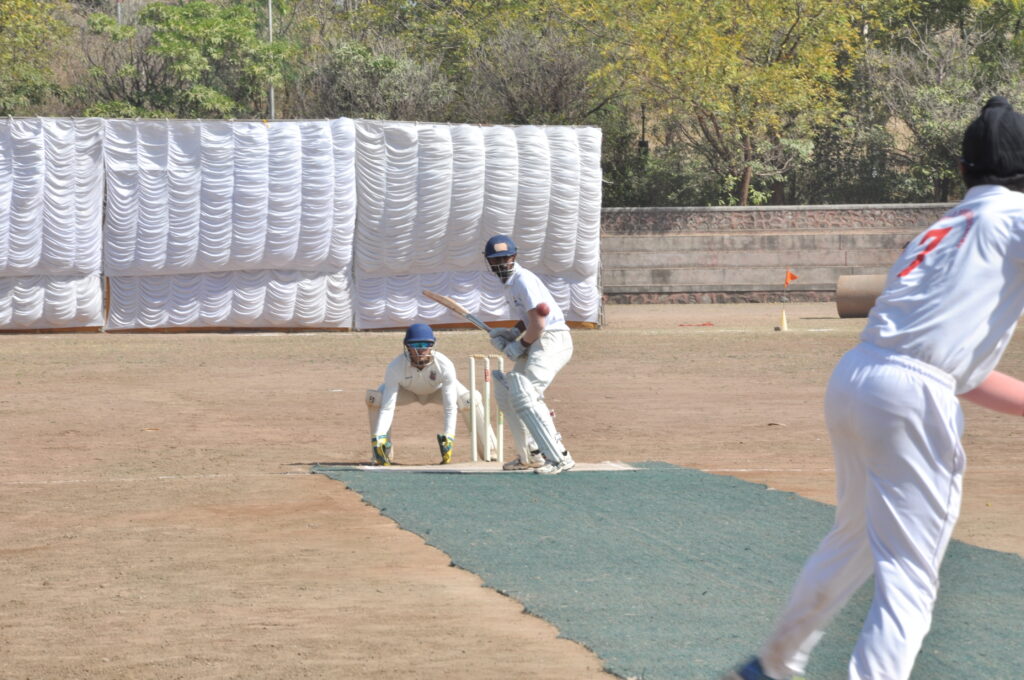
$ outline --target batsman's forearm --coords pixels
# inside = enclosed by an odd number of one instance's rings
[[[961,397],[988,409],[1007,414],[1020,416],[1024,414],[1024,382],[1010,376],[994,370],[978,387],[961,395]]]
[[[533,309],[528,312],[528,322],[525,326],[524,333],[522,339],[523,344],[528,346],[539,339],[546,325],[546,317],[539,314]]]

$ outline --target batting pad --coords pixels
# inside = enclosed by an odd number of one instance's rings
[[[659,463],[637,464],[631,474],[573,471],[551,477],[531,474],[368,474],[360,469],[319,468],[314,471],[341,481],[403,527],[449,555],[454,565],[480,575],[486,585],[521,602],[526,611],[552,622],[563,637],[578,641],[594,651],[614,675],[647,679],[708,680],[756,653],[785,601],[802,564],[831,526],[834,507],[743,481]],[[913,680],[952,680],[1011,677],[1024,652],[1019,632],[1024,629],[1024,562],[1019,555],[991,551],[952,541],[941,574],[942,581],[932,629],[917,660]],[[814,652],[806,676],[815,680],[845,679],[848,660],[869,603],[872,585],[870,580],[835,620]],[[535,522],[509,521],[509,509],[527,508]]]

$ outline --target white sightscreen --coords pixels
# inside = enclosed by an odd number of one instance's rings
[[[100,326],[103,322],[102,283],[100,275],[102,239],[102,119],[0,119],[0,329],[33,329]]]
[[[107,327],[111,329],[186,326],[351,328],[352,310],[350,271],[355,210],[354,125],[348,118],[329,121],[107,121],[104,151],[108,184],[103,270],[112,283]]]
[[[506,319],[509,315],[499,283],[484,267],[481,251],[487,237],[507,233],[519,244],[520,262],[543,278],[571,321],[598,321],[599,307],[600,130],[596,128],[479,126],[366,121],[202,121],[67,119],[0,120],[0,329],[103,325],[103,276],[110,283],[107,329],[209,326],[371,328],[403,326],[418,320],[439,323],[463,321],[419,293],[425,287],[453,296],[484,319]]]
[[[498,279],[486,271],[482,253],[485,240],[495,234],[509,234],[519,247],[519,262],[542,277],[571,321],[597,322],[600,309],[600,291],[598,285],[601,182],[600,161],[600,129],[561,127],[491,127],[356,120],[356,155],[357,211],[353,263],[356,327],[361,328],[401,327],[416,321],[449,323],[463,320],[420,294],[424,287],[451,296],[485,320],[510,317]]]

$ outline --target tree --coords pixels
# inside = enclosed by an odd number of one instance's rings
[[[316,56],[309,60],[298,79],[298,86],[291,96],[294,113],[304,117],[328,117],[381,118],[395,120],[445,120],[453,90],[436,63],[421,63],[407,55],[400,46],[381,44],[371,47],[361,41],[342,41],[329,53]]]
[[[661,0],[595,0],[584,5],[569,1],[565,10],[592,29],[611,61],[604,74],[624,77],[630,91],[661,117],[678,119],[682,124],[679,131],[692,153],[700,154],[731,200],[743,206],[749,202],[754,184],[769,189],[811,154],[813,131],[840,113],[836,83],[847,75],[862,46],[863,3],[846,0],[748,0],[739,4],[730,0],[697,0],[685,3],[666,3]]]
[[[293,46],[283,41],[268,42],[265,36],[265,19],[248,5],[236,3],[221,4],[202,0],[192,0],[181,4],[152,3],[139,10],[136,23],[121,25],[108,14],[97,12],[89,16],[89,30],[98,38],[87,51],[89,77],[81,95],[86,99],[92,97],[99,100],[86,108],[86,113],[93,115],[176,117],[260,117],[266,114],[266,94],[269,83],[280,79],[280,65]]]
[[[469,64],[462,80],[462,110],[464,118],[515,124],[581,124],[593,120],[593,116],[607,106],[616,95],[592,77],[605,63],[597,47],[580,39],[569,30],[559,13],[552,12],[545,16],[509,16],[496,26],[492,36],[469,51]]]
[[[908,177],[919,184],[918,195],[937,201],[949,201],[960,184],[956,163],[964,129],[977,114],[982,104],[993,94],[1003,94],[1024,105],[1024,79],[1021,75],[1024,64],[1016,51],[1010,49],[992,54],[989,48],[994,43],[1008,44],[1014,38],[1005,28],[992,22],[964,21],[958,28],[944,27],[933,28],[905,27],[900,33],[900,40],[889,50],[872,49],[868,51],[865,67],[869,86],[888,114],[887,128],[891,131],[894,142],[890,152],[890,161],[904,170]]]
[[[62,20],[60,13],[64,8],[64,3],[58,0],[0,0],[0,115],[23,115],[29,112],[31,105],[39,103],[54,93],[56,87],[50,66],[54,51],[60,44],[61,38],[69,32],[69,26]]]

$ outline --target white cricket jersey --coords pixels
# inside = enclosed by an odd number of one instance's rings
[[[444,412],[444,426],[443,433],[453,437],[455,432],[457,408],[457,384],[455,367],[451,360],[443,354],[435,350],[433,354],[433,361],[422,369],[415,368],[404,352],[391,361],[386,370],[376,435],[386,435],[391,428],[394,414],[399,387],[421,397],[427,397],[438,390],[442,390],[442,400]]]
[[[918,359],[953,376],[958,394],[975,389],[995,367],[1007,346],[1024,306],[1024,194],[995,185],[982,185],[969,189],[962,202],[908,244],[888,274],[884,292],[877,298],[861,337],[864,342]]]
[[[518,263],[514,263],[513,273],[504,285],[505,294],[513,313],[525,325],[529,324],[528,311],[537,307],[540,303],[546,302],[551,310],[546,318],[545,330],[569,330],[563,312],[546,286],[536,274],[522,267]]]

